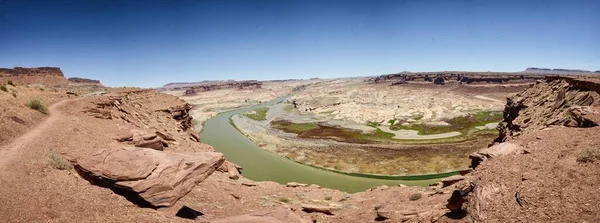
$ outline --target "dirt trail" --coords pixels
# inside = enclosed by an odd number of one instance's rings
[[[52,124],[54,123],[62,117],[62,115],[58,108],[63,105],[72,100],[66,99],[60,101],[49,106],[49,116],[38,125],[33,128],[21,136],[15,139],[11,142],[3,146],[0,146],[0,175],[4,169],[5,165],[13,159],[16,154],[28,145],[34,140],[42,133],[46,131],[51,128]]]

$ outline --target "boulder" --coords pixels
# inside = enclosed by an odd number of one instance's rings
[[[574,106],[570,109],[569,113],[577,123],[577,127],[589,127],[598,126],[600,122],[600,106],[593,107],[589,106]]]
[[[523,149],[520,145],[514,143],[506,142],[504,143],[496,144],[490,147],[482,149],[476,152],[469,155],[469,157],[471,160],[471,167],[474,168],[478,166],[482,161],[504,155],[510,154]]]
[[[224,154],[213,152],[181,153],[166,152],[145,148],[125,147],[117,150],[106,150],[96,154],[76,159],[73,164],[80,174],[94,183],[109,187],[118,191],[132,192],[152,206],[157,207],[170,206],[193,189],[192,188],[211,174],[224,162]]]
[[[240,167],[237,165],[228,161],[226,161],[220,166],[219,166],[217,170],[221,172],[228,173],[228,177],[235,180],[239,179],[241,167]]]
[[[303,218],[287,208],[280,207],[272,209],[253,212],[248,214],[218,219],[207,221],[213,223],[307,223],[312,222],[308,220]]]
[[[119,142],[132,141],[134,136],[134,134],[132,133],[126,133],[124,134],[115,140],[117,140]]]
[[[384,221],[384,220],[392,218],[395,213],[394,210],[387,208],[387,206],[380,205],[375,207],[376,215],[377,215],[375,219],[377,221]]]

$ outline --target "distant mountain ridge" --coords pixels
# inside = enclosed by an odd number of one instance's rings
[[[567,69],[557,68],[553,69],[545,68],[529,67],[524,71],[522,72],[529,73],[534,73],[555,74],[600,74],[600,70],[591,72],[593,71],[578,69]]]

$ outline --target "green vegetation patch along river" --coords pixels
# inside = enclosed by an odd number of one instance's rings
[[[258,108],[267,107],[278,103],[288,98],[284,96],[268,102],[249,107],[234,110],[221,113],[206,121],[200,136],[201,141],[214,147],[215,150],[224,154],[227,160],[231,161],[239,165],[243,168],[242,173],[246,178],[257,181],[272,181],[284,184],[290,182],[297,182],[309,184],[315,184],[324,187],[336,189],[352,193],[363,191],[374,186],[385,185],[395,185],[402,184],[412,186],[426,186],[444,177],[456,174],[458,172],[416,176],[401,176],[401,178],[410,180],[389,180],[387,179],[399,177],[387,176],[374,176],[362,177],[363,174],[355,173],[345,174],[317,168],[297,163],[293,161],[279,156],[263,149],[256,145],[249,139],[237,130],[230,122],[230,116],[237,114],[252,111]]]

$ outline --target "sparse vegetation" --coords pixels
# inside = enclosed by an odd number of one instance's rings
[[[259,121],[263,121],[266,120],[266,113],[268,112],[269,108],[264,107],[262,108],[258,108],[254,110],[254,113],[245,114],[243,115],[251,119]]]
[[[409,199],[410,201],[414,201],[418,200],[423,196],[419,193],[414,193],[410,195]]]
[[[330,201],[328,200],[332,200],[332,196],[325,196],[325,198],[323,199]]]
[[[450,125],[444,126],[428,125],[417,123],[406,125],[400,125],[398,124],[390,126],[390,130],[414,130],[418,131],[420,135],[438,134],[456,131],[466,134],[470,131],[477,126],[482,126],[488,123],[498,122],[503,119],[502,112],[496,111],[483,111],[477,113],[459,117],[456,117],[446,121]]]
[[[15,98],[17,98],[17,91],[13,90],[11,91],[11,95]]]
[[[48,162],[49,166],[55,169],[60,170],[69,170],[73,168],[72,164],[61,155],[58,153],[54,151],[51,151],[48,157]]]
[[[271,127],[277,129],[282,130],[286,132],[298,134],[299,137],[304,138],[314,138],[333,139],[337,141],[357,143],[388,142],[393,140],[394,134],[383,131],[376,127],[375,131],[371,133],[364,133],[351,129],[343,128],[335,126],[329,126],[316,123],[294,123],[284,120],[271,121]]]
[[[424,116],[423,114],[419,114],[417,115],[416,115],[412,117],[413,119],[419,121],[417,120],[421,120]]]
[[[15,85],[12,80],[9,80],[8,79],[7,84],[12,86],[15,87]]]
[[[8,92],[8,90],[5,84],[0,84],[0,90],[7,92]]]
[[[288,132],[299,134],[306,131],[319,128],[318,124],[312,123],[294,123],[286,121],[274,121],[270,123],[272,127],[278,129]]]
[[[379,126],[381,124],[378,122],[368,122],[367,125],[371,127],[374,127],[375,128]]]
[[[282,198],[278,198],[278,202],[279,201],[283,203],[289,203],[290,200],[288,198],[280,197]]]
[[[41,100],[35,99],[31,99],[27,104],[27,106],[44,114],[48,114],[48,110],[46,106]]]
[[[398,120],[396,119],[392,119],[387,122],[391,125],[395,125],[393,124]]]
[[[589,149],[585,149],[580,152],[577,157],[577,162],[580,163],[588,163],[593,162],[599,159],[600,159],[600,150],[596,149],[591,149],[587,148]]]

